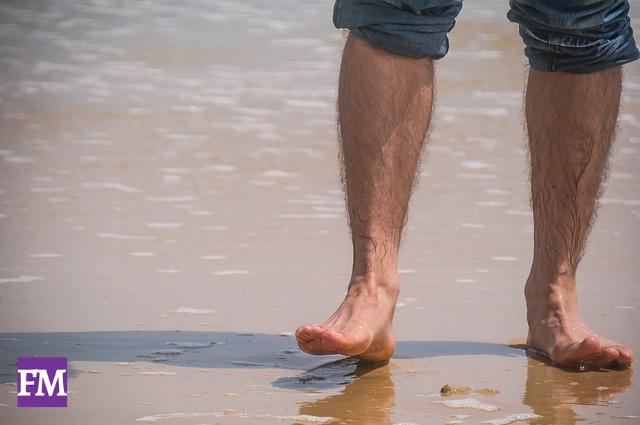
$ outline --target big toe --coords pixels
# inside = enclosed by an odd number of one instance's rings
[[[324,332],[326,331],[326,328],[322,326],[310,325],[300,326],[296,331],[296,337],[298,345],[302,351],[312,354],[325,354],[326,352],[322,341]]]
[[[618,348],[614,346],[607,346],[602,348],[600,356],[595,363],[599,367],[609,367],[617,364],[617,360],[619,359],[620,354]]]

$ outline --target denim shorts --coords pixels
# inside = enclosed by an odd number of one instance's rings
[[[630,62],[640,57],[640,53],[635,43],[630,23],[628,0],[510,0],[509,20],[519,25],[519,32],[525,44],[524,51],[532,68],[549,72],[558,71],[576,73],[589,73]],[[449,47],[447,33],[454,27],[456,18],[462,6],[462,0],[335,0],[333,20],[336,27],[345,28],[376,46],[395,54],[416,58],[429,57],[439,59],[446,55]]]

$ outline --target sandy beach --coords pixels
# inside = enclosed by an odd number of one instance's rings
[[[324,321],[345,294],[352,259],[339,174],[335,121],[338,68],[345,35],[331,25],[331,1],[114,1],[66,1],[0,2],[0,423],[9,425],[102,424],[454,424],[640,424],[640,380],[633,370],[580,373],[553,368],[525,355],[526,324],[523,285],[529,271],[533,247],[525,137],[522,126],[522,95],[526,63],[516,26],[506,21],[507,0],[467,2],[451,35],[451,53],[437,64],[436,109],[400,255],[402,288],[395,320],[397,352],[387,365],[375,365],[335,356],[314,357],[298,351],[293,332],[299,324]],[[578,277],[581,312],[595,330],[640,352],[640,263],[640,61],[626,66],[622,109],[607,185]],[[69,357],[68,408],[34,409],[16,407],[16,358],[30,356]],[[632,19],[640,30],[640,5],[633,4]],[[445,384],[461,390],[446,397],[439,392]]]

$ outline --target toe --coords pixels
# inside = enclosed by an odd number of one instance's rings
[[[327,352],[324,347],[321,340],[312,340],[302,343],[298,344],[299,348],[304,352],[314,355],[319,355],[332,354]]]
[[[320,338],[324,330],[323,326],[311,325],[306,325],[299,327],[296,331],[295,335],[298,340],[306,341],[318,338]]]
[[[616,363],[619,357],[619,351],[616,347],[612,346],[608,346],[602,348],[600,356],[594,360],[594,365],[598,367],[604,367],[602,368],[610,367]]]
[[[322,342],[322,335],[326,329],[322,326],[306,325],[296,329],[296,337],[298,345],[302,351],[312,354],[326,354]]]
[[[309,336],[309,329],[312,327],[309,325],[305,325],[298,327],[296,330],[295,335],[298,340],[307,340]]]
[[[633,360],[633,354],[631,350],[625,347],[621,346],[616,346],[619,354],[616,361],[619,367],[625,368],[630,367]]]

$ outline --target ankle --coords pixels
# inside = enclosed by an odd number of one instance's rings
[[[573,295],[576,291],[576,282],[574,277],[560,276],[553,280],[545,280],[537,279],[530,275],[525,285],[524,292],[527,301],[531,300],[550,299],[550,300],[556,297],[564,297]]]
[[[397,273],[386,273],[382,274],[368,273],[363,275],[358,275],[354,274],[351,279],[348,290],[348,294],[358,296],[356,295],[366,294],[369,296],[383,294],[388,296],[397,298],[400,290],[400,282]]]
[[[527,319],[530,327],[542,320],[554,322],[558,319],[568,314],[577,310],[576,283],[574,275],[559,274],[550,279],[548,274],[544,275],[537,274],[532,271],[525,285],[525,294],[527,310]]]
[[[363,257],[355,255],[350,286],[359,285],[364,287],[375,288],[386,288],[391,290],[395,289],[399,290],[400,282],[399,284],[397,257],[391,255],[380,257],[367,256]]]
[[[528,278],[525,285],[525,296],[527,300],[535,298],[552,298],[557,295],[563,295],[575,293],[576,283],[575,270],[567,264],[563,263],[555,267],[538,266],[538,262],[534,261]]]
[[[384,234],[371,230],[364,232],[358,237],[353,229],[353,258],[352,277],[363,276],[375,280],[384,280],[397,274],[398,264],[398,245],[399,241]]]

